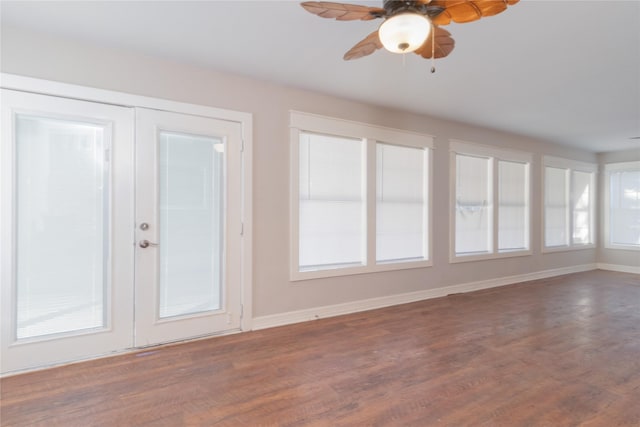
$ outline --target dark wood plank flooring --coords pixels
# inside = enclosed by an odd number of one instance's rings
[[[596,271],[552,278],[272,329],[191,342],[1,379],[1,426],[491,426],[640,426],[640,276],[630,274]]]

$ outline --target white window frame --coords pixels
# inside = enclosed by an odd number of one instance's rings
[[[428,267],[432,266],[432,235],[431,231],[432,215],[432,158],[433,136],[418,133],[297,111],[290,111],[290,280],[294,281],[377,272]],[[349,267],[310,271],[299,271],[299,141],[301,132],[315,133],[363,140],[364,146],[365,202],[366,207],[365,228],[365,244],[366,252],[364,265]],[[424,260],[377,263],[376,258],[376,146],[378,142],[387,144],[421,149],[425,150],[427,158],[426,189],[427,193],[425,222],[424,227],[427,233],[426,256]]]
[[[532,154],[527,152],[507,149],[458,140],[449,140],[450,160],[450,200],[449,219],[450,227],[449,250],[449,263],[457,263],[493,259],[527,256],[532,254],[531,243],[531,216],[532,202],[531,198],[532,190],[531,186]],[[466,255],[457,255],[455,246],[456,236],[456,174],[457,164],[456,155],[466,155],[490,159],[490,165],[492,196],[491,248],[489,253]],[[522,250],[499,251],[498,245],[499,241],[498,235],[499,231],[499,194],[498,161],[505,161],[525,164],[527,177],[526,187],[527,191],[526,228],[527,234],[526,238],[527,248]]]
[[[640,170],[640,161],[632,161],[630,162],[609,163],[604,165],[603,201],[604,235],[604,247],[608,249],[623,250],[640,251],[640,246],[636,246],[611,243],[610,240],[610,178],[612,172],[631,171],[635,171]]]
[[[597,232],[596,228],[597,220],[596,216],[597,178],[598,166],[595,164],[551,156],[543,156],[541,176],[542,181],[541,190],[541,214],[542,218],[541,237],[541,241],[542,253],[548,253],[590,249],[595,248],[597,241]],[[568,170],[568,184],[569,190],[568,199],[569,207],[568,230],[568,244],[559,246],[546,246],[545,239],[546,226],[545,203],[545,193],[546,167],[549,167]],[[591,174],[591,180],[590,184],[591,190],[590,204],[589,209],[591,242],[586,244],[573,243],[574,217],[574,201],[572,196],[573,176],[573,172],[582,172]]]

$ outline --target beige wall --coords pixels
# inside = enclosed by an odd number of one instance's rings
[[[594,163],[598,160],[595,154],[525,137],[421,115],[386,109],[312,92],[300,90],[151,57],[86,45],[78,41],[56,39],[5,27],[2,31],[2,54],[0,67],[3,72],[223,108],[251,112],[254,118],[254,285],[254,316],[262,316],[446,286],[566,267],[596,263],[596,251],[592,249],[541,255],[541,155],[546,154]],[[288,218],[289,154],[288,113],[291,109],[435,135],[433,214],[433,267],[429,268],[293,282],[288,279]],[[454,264],[448,264],[449,195],[448,142],[450,138],[534,152],[533,181],[532,256]]]
[[[636,251],[615,249],[608,249],[604,247],[604,225],[599,230],[599,242],[601,242],[598,249],[597,258],[599,263],[620,266],[627,266],[640,268],[640,252]],[[609,163],[615,163],[635,161],[640,161],[640,148],[622,151],[605,153],[599,153],[598,158],[600,168],[599,191],[601,203],[599,204],[600,208],[600,218],[604,218],[604,213],[605,205],[603,199],[605,184],[604,166]],[[635,144],[630,141],[630,145]]]

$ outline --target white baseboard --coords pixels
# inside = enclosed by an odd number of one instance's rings
[[[601,263],[598,263],[597,266],[598,269],[605,270],[620,272],[629,273],[640,274],[640,266],[633,266],[621,265]]]
[[[265,316],[253,317],[252,330],[258,330],[324,318],[370,310],[445,296],[451,294],[468,292],[496,287],[573,273],[593,270],[599,267],[594,263],[524,274],[453,285],[432,289],[369,299],[333,305],[317,307]]]

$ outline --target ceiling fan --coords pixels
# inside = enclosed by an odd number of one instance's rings
[[[363,5],[349,4],[321,1],[307,1],[300,4],[306,10],[323,18],[334,18],[339,21],[358,20],[366,21],[381,18],[384,20],[378,29],[370,34],[345,53],[344,60],[350,60],[360,58],[371,54],[382,47],[394,53],[404,53],[413,52],[425,58],[441,58],[447,56],[453,50],[455,43],[448,31],[439,27],[453,22],[460,23],[471,22],[487,16],[492,16],[503,12],[510,5],[516,4],[519,0],[417,0],[413,1],[383,0],[383,7],[371,7]]]

